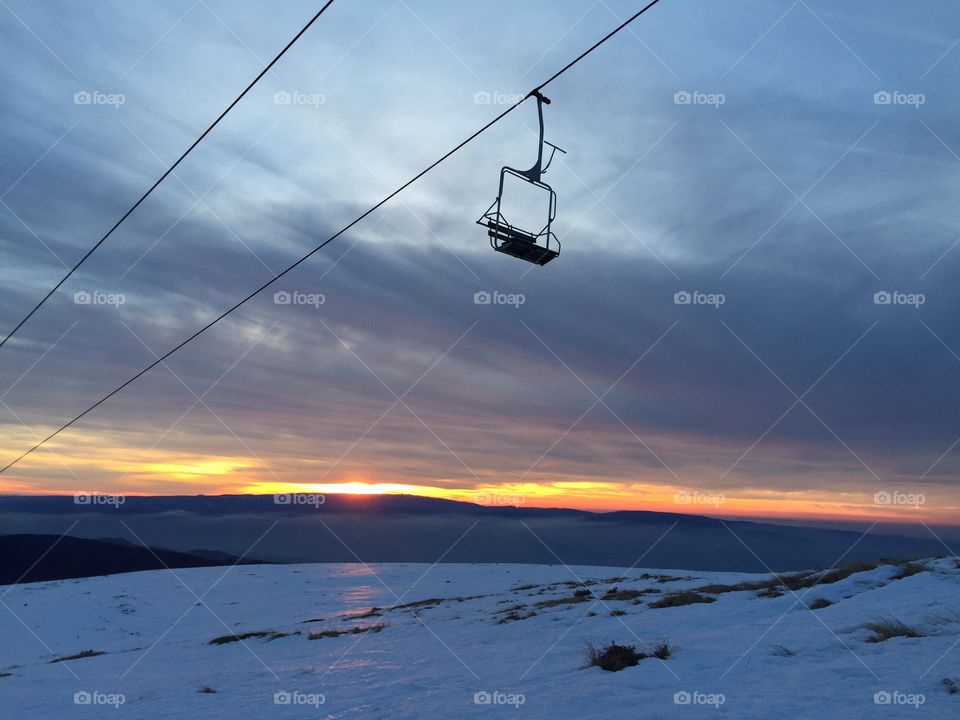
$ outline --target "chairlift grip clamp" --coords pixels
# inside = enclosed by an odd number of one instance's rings
[[[539,88],[534,88],[536,89],[531,90],[526,97],[528,98],[532,97],[537,98],[538,102],[542,102],[547,105],[551,104],[551,100],[542,94]]]

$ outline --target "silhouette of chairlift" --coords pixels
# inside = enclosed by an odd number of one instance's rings
[[[487,227],[491,246],[496,251],[542,266],[558,256],[560,252],[560,243],[550,228],[556,213],[556,195],[552,188],[542,180],[557,151],[566,154],[564,150],[544,140],[543,104],[550,104],[550,100],[541,94],[537,89],[528,95],[536,98],[539,122],[539,134],[538,155],[536,163],[530,170],[522,171],[506,166],[501,169],[498,196],[477,224]],[[504,181],[508,174],[526,182],[549,193],[549,207],[546,223],[538,232],[524,230],[509,223],[501,212],[501,202],[504,191]],[[552,148],[548,162],[543,166],[543,147],[546,143]]]

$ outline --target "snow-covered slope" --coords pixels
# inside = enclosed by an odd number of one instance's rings
[[[741,583],[761,583],[770,576],[613,568],[503,565],[291,565],[158,571],[0,588],[0,718],[132,717],[141,718],[496,718],[664,718],[668,717],[795,718],[956,717],[960,712],[960,692],[952,695],[944,679],[960,677],[960,575],[954,560],[936,560],[917,566],[881,566],[797,590],[730,589]],[[664,660],[650,657],[617,673],[586,666],[586,644],[600,647],[611,641],[647,650],[665,640],[673,652]],[[922,635],[874,642],[865,623],[898,619]],[[213,638],[257,632],[245,639],[211,644]],[[51,663],[87,650],[104,654]],[[807,608],[816,598],[834,602],[816,611]],[[699,597],[671,594],[699,587]],[[669,596],[668,607],[651,607]],[[713,598],[714,602],[675,603]]]

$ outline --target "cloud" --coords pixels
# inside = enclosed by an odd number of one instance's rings
[[[474,220],[491,200],[500,164],[524,165],[532,150],[533,110],[527,106],[230,317],[58,438],[56,449],[69,460],[101,447],[108,457],[83,473],[118,473],[172,425],[155,452],[245,459],[258,480],[308,480],[333,475],[440,485],[595,478],[618,483],[698,484],[774,493],[870,489],[888,481],[948,488],[957,467],[951,448],[960,348],[955,322],[953,199],[957,165],[941,141],[960,151],[952,129],[951,56],[920,81],[897,75],[862,32],[856,15],[810,5],[852,45],[845,49],[808,13],[795,9],[723,76],[782,9],[747,31],[717,7],[708,23],[668,4],[635,29],[649,49],[627,35],[552,87],[546,135],[569,150],[546,176],[560,194],[561,259],[532,271],[490,251]],[[77,413],[340,228],[489,117],[496,108],[473,104],[473,93],[522,89],[614,20],[599,7],[543,58],[513,56],[516,44],[485,32],[463,39],[454,19],[440,6],[417,9],[447,48],[407,12],[394,9],[364,37],[385,6],[341,9],[317,28],[95,255],[0,355],[6,386],[3,433],[13,449],[31,442],[16,416],[41,435]],[[4,188],[43,156],[6,197],[0,211],[0,323],[10,328],[57,278],[92,243],[216,113],[307,10],[297,5],[266,23],[256,7],[234,12],[213,2],[214,15],[194,9],[128,72],[131,65],[187,7],[112,17],[119,5],[86,10],[83,21],[97,43],[68,34],[36,8],[12,6],[79,77],[80,83],[8,14],[0,20],[15,40],[0,52],[19,79],[4,86]],[[921,19],[901,33],[880,13],[894,55],[913,58],[917,78],[950,43]],[[875,106],[873,67],[888,88],[928,94],[923,108]],[[48,454],[19,469],[39,485],[75,482]],[[128,95],[120,107],[73,105],[79,86]],[[474,305],[479,291],[524,295],[521,307]],[[676,92],[722,93],[722,106],[675,104]],[[324,103],[276,104],[277,91],[323,94]],[[124,304],[76,304],[77,291],[121,295]],[[678,292],[723,297],[721,305],[675,304]],[[878,291],[924,297],[923,305],[874,302]],[[316,302],[275,303],[274,292],[300,293]],[[561,12],[572,23],[582,11],[570,3]],[[532,27],[536,12],[511,10]]]

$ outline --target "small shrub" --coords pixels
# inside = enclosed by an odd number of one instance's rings
[[[613,587],[605,592],[603,596],[603,600],[618,601],[626,601],[633,600],[651,591],[650,590],[620,589]]]
[[[319,631],[309,632],[307,636],[309,640],[314,640],[332,637],[338,637],[347,634],[348,631],[334,630],[325,630],[323,631]]]
[[[812,610],[817,610],[825,608],[831,606],[833,602],[825,598],[818,598],[813,600],[808,607]]]
[[[703,603],[710,603],[715,602],[716,598],[706,596],[694,591],[681,591],[670,593],[658,600],[650,604],[650,608],[660,608],[675,607],[692,604]]]
[[[906,562],[898,565],[898,570],[891,578],[891,580],[900,580],[927,571],[927,567],[921,563],[913,562]]]
[[[716,594],[745,590],[756,589],[757,583],[742,583],[735,585],[730,585],[714,583],[698,587],[693,590],[703,593]]]
[[[660,641],[654,645],[650,652],[650,656],[661,660],[665,660],[673,655],[674,648],[665,641]]]
[[[86,650],[69,656],[57,657],[49,662],[50,664],[73,660],[99,656],[105,654],[103,651]]]
[[[576,597],[590,597],[592,593],[589,589],[583,589],[575,590],[574,595]]]
[[[615,609],[610,612],[610,616],[613,617],[618,617],[623,616],[627,614],[626,612],[618,609]]]
[[[667,575],[661,575],[657,576],[657,582],[663,584],[669,582],[684,580],[689,578],[678,577]]]
[[[846,566],[829,570],[819,575],[819,577],[814,576],[805,580],[801,587],[810,587],[816,584],[830,584],[838,582],[847,578],[854,574],[870,571],[875,569],[879,566],[879,562],[857,562]]]
[[[569,604],[575,604],[585,602],[589,599],[589,590],[587,595],[582,595],[574,594],[573,596],[569,596],[558,598],[554,598],[537,602],[535,607],[542,608],[546,608]]]
[[[364,626],[356,626],[347,630],[337,630],[335,629],[313,632],[308,633],[308,640],[314,640],[332,637],[337,637],[345,635],[367,633],[367,632],[378,633],[388,626],[385,622],[372,625]]]
[[[450,598],[450,601],[454,601],[460,603],[470,600],[483,598],[491,596],[489,595],[475,595],[471,596],[457,596]]]
[[[784,646],[780,645],[775,645],[771,647],[771,653],[780,657],[790,657],[796,654],[794,651],[790,650]]]
[[[949,678],[944,678],[941,682],[944,687],[949,694],[956,694],[960,693],[960,679],[953,677],[947,677]]]
[[[252,631],[247,633],[225,635],[210,640],[208,644],[213,645],[221,645],[240,641],[252,638],[263,638],[278,634],[271,631]]]
[[[372,617],[380,617],[383,611],[378,607],[374,607],[367,611],[362,613],[340,617],[343,620],[347,620],[366,619]]]
[[[199,693],[204,694],[215,694],[216,690],[209,686],[205,686],[199,690],[198,691]]]
[[[715,594],[740,591],[757,591],[757,596],[764,598],[774,598],[782,596],[786,592],[809,588],[821,584],[831,584],[842,580],[856,573],[868,571],[878,567],[878,563],[866,563],[858,562],[849,565],[820,572],[810,571],[803,571],[785,575],[777,575],[770,579],[754,582],[748,581],[730,585],[716,584],[711,584],[696,588],[695,592]]]
[[[638,652],[634,646],[619,645],[612,642],[600,651],[592,645],[587,646],[588,665],[592,667],[598,667],[606,671],[614,672],[638,665],[640,660],[646,657],[644,653]]]
[[[390,610],[410,609],[434,606],[444,602],[445,600],[441,598],[430,598],[428,599],[420,600],[391,607]]]
[[[875,634],[868,638],[866,642],[875,643],[882,642],[895,637],[914,638],[925,637],[923,633],[895,618],[891,617],[889,619],[867,623],[862,626]]]

